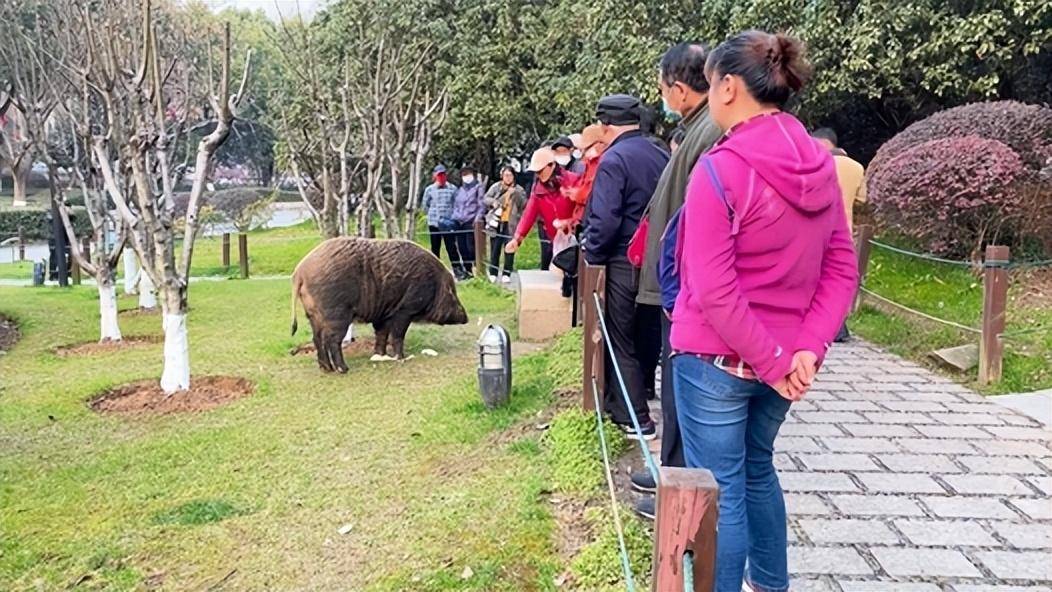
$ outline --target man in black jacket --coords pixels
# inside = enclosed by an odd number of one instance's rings
[[[596,117],[603,127],[604,141],[608,147],[604,152],[593,184],[585,215],[583,241],[586,260],[591,264],[606,265],[606,295],[605,318],[616,360],[622,374],[631,404],[640,422],[641,434],[635,431],[611,361],[607,360],[605,388],[606,407],[612,419],[631,438],[654,439],[657,430],[649,415],[646,393],[647,387],[642,361],[655,358],[660,345],[659,309],[637,308],[638,271],[626,258],[627,249],[670,156],[648,139],[639,128],[643,107],[638,98],[621,94],[603,97],[597,105]]]

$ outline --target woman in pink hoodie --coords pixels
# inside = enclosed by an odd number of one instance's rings
[[[675,249],[679,290],[672,313],[673,380],[688,466],[711,469],[720,486],[719,539],[717,547],[716,592],[739,592],[743,581],[755,591],[774,592],[788,589],[785,506],[773,461],[773,443],[791,403],[805,394],[822,360],[848,312],[857,284],[857,267],[832,158],[792,115],[780,111],[791,95],[802,88],[808,72],[799,40],[750,30],[728,40],[711,53],[705,69],[710,85],[708,104],[712,118],[727,133],[695,166],[679,218]]]

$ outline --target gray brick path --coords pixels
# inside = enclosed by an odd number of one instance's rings
[[[778,440],[776,459],[789,510],[790,562],[794,590],[842,592],[960,592],[989,591],[1052,592],[1052,432],[1034,420],[986,400],[970,390],[871,345],[857,342],[835,346],[805,404],[794,406]]]

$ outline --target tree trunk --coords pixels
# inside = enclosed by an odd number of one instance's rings
[[[20,170],[16,167],[11,167],[13,186],[13,207],[23,207],[27,206],[27,183],[29,172],[28,168]]]
[[[126,295],[139,294],[138,286],[140,282],[140,272],[138,264],[137,256],[131,248],[125,250],[122,258],[124,267],[123,290]]]
[[[157,305],[155,286],[148,274],[144,270],[139,272],[139,284],[138,288],[139,300],[139,309],[152,310],[156,309]]]
[[[118,323],[118,312],[116,288],[112,270],[103,267],[96,279],[98,284],[100,313],[100,342],[113,341],[122,341],[122,336]]]
[[[160,384],[163,391],[168,395],[190,389],[190,379],[189,348],[187,329],[185,288],[178,290],[171,290],[165,296],[163,307],[163,327],[165,336],[164,347],[164,364]]]

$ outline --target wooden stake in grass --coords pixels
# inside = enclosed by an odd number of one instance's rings
[[[222,233],[222,265],[225,269],[230,267],[230,233]]]
[[[582,276],[584,325],[583,332],[584,337],[583,372],[583,408],[588,412],[594,411],[594,402],[596,398],[593,394],[593,383],[598,391],[603,390],[605,380],[605,356],[598,316],[602,312],[597,309],[592,294],[597,291],[601,302],[605,302],[605,266],[594,265],[584,262],[581,272]],[[603,400],[601,393],[597,393],[599,402]]]
[[[246,280],[249,276],[249,263],[248,258],[247,235],[243,233],[238,235],[239,259],[241,278]]]
[[[1006,246],[992,246],[987,246],[984,264],[984,296],[978,380],[983,385],[999,381],[1002,375],[1003,346],[1000,335],[1004,333],[1008,283],[1007,265],[1010,259],[1010,249]]]
[[[657,592],[672,592],[711,591],[714,583],[718,512],[718,486],[711,472],[701,469],[661,467],[657,495],[653,568],[653,590]],[[693,585],[690,591],[686,589],[684,567],[692,563],[692,571],[689,575]],[[693,555],[693,562],[685,562],[683,556],[689,552]]]

